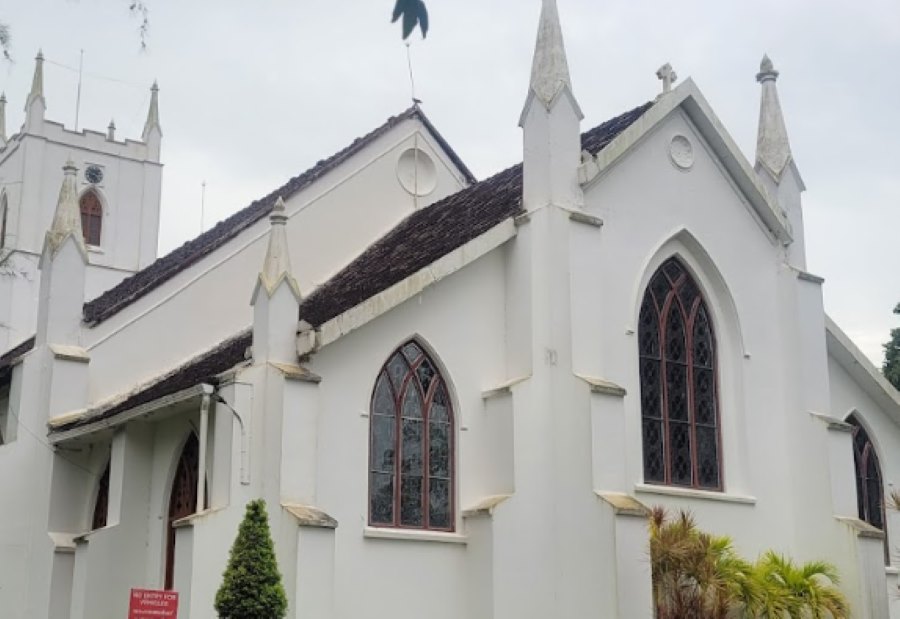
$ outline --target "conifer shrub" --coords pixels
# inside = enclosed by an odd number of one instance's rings
[[[231,550],[228,564],[223,577],[223,582],[216,595],[215,608],[220,619],[282,619],[286,614],[287,600],[277,563],[270,531],[265,501],[260,499],[247,503],[246,512]]]

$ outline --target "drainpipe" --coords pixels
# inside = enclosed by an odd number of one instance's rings
[[[201,403],[200,420],[199,454],[197,489],[197,503],[196,512],[200,513],[206,510],[206,467],[208,436],[209,412],[211,397],[214,392],[214,388],[210,385],[202,384],[203,394]]]

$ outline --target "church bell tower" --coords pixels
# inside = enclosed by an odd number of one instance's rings
[[[114,121],[106,131],[81,130],[75,131],[47,118],[47,102],[44,95],[44,57],[40,51],[36,57],[31,88],[25,99],[24,117],[19,131],[8,136],[7,100],[5,94],[0,97],[0,354],[35,334],[41,273],[38,267],[45,237],[54,220],[58,191],[63,178],[60,171],[66,166],[74,168],[74,183],[88,265],[84,285],[84,299],[90,300],[154,261],[157,255],[162,169],[160,154],[162,132],[159,119],[159,89],[155,82],[151,89],[151,101],[143,133],[139,140],[117,138]]]

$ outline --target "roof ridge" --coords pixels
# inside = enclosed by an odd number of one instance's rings
[[[142,297],[214,251],[267,215],[279,196],[286,199],[305,188],[354,155],[376,139],[404,121],[415,118],[422,123],[461,171],[470,183],[476,182],[475,177],[429,120],[417,103],[398,114],[390,117],[382,124],[329,157],[318,161],[315,165],[290,179],[283,185],[222,220],[208,230],[189,240],[97,297],[84,304],[83,320],[91,326],[95,326]]]

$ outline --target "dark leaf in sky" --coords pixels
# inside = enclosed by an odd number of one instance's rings
[[[429,31],[429,17],[428,12],[423,0],[418,0],[419,16],[419,22],[420,28],[422,32],[423,38],[427,37],[428,29]]]
[[[403,39],[407,39],[418,24],[424,38],[427,34],[429,27],[429,19],[426,7],[423,0],[397,0],[392,15],[392,22],[397,22],[402,15],[402,29]]]

